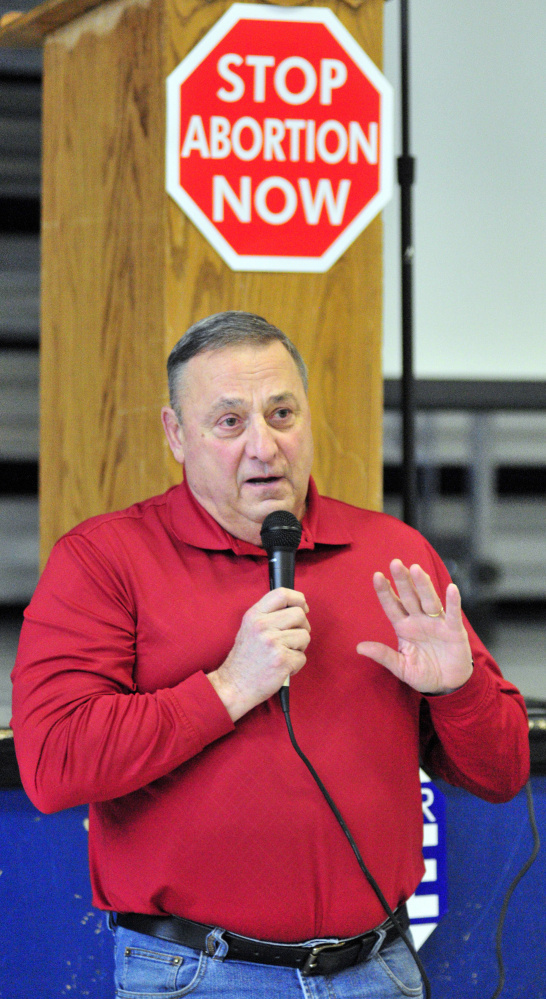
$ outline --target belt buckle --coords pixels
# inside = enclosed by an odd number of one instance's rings
[[[322,951],[344,947],[347,941],[339,941],[315,945],[311,950],[301,970],[302,974],[307,975],[312,975],[317,967],[319,955]]]

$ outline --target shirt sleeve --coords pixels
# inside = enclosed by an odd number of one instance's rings
[[[530,755],[527,714],[524,700],[518,689],[503,677],[497,665],[465,617],[465,624],[469,637],[474,663],[473,673],[464,686],[448,695],[424,697],[421,724],[421,741],[423,766],[435,775],[480,797],[492,802],[508,801],[517,794],[529,777]],[[443,596],[450,579],[444,565],[431,548],[438,593]]]
[[[174,770],[213,741],[231,732],[234,727],[227,711],[203,672],[197,672],[173,687],[149,693],[137,692],[133,677],[135,656],[136,610],[122,580],[103,553],[85,537],[73,534],[65,536],[54,548],[25,616],[13,675],[13,728],[16,751],[23,785],[33,803],[43,812],[52,812],[79,804],[110,800],[131,793]]]

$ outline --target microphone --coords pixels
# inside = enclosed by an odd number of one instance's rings
[[[277,510],[267,515],[263,522],[261,530],[261,543],[268,556],[269,574],[269,582],[271,590],[281,586],[293,589],[295,572],[295,554],[300,542],[302,531],[301,523],[291,512],[284,510]],[[289,687],[289,677],[284,682],[283,687]]]
[[[300,542],[302,531],[301,523],[291,512],[284,510],[277,510],[267,515],[263,522],[261,530],[261,543],[268,555],[270,590],[281,586],[293,589],[295,572],[295,554]]]

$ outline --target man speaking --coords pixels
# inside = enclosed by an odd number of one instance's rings
[[[85,522],[57,541],[27,612],[14,671],[13,729],[23,783],[31,800],[46,813],[90,802],[89,850],[94,905],[110,912],[116,943],[116,995],[249,999],[257,997],[364,999],[422,995],[422,978],[398,931],[364,875],[336,819],[289,740],[278,692],[289,677],[291,717],[298,743],[330,793],[399,926],[407,928],[405,904],[423,877],[420,759],[442,778],[492,802],[510,799],[527,780],[529,763],[525,707],[462,615],[459,594],[437,554],[418,533],[393,518],[320,496],[310,476],[313,450],[305,366],[294,345],[276,328],[252,314],[229,311],[198,322],[175,345],[168,362],[171,405],[161,415],[173,457],[184,467],[184,481],[160,496]],[[259,536],[266,515],[289,510],[302,524],[294,587],[268,590],[267,558]]]

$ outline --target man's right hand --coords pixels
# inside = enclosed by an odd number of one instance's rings
[[[304,596],[301,592],[285,588],[278,588],[269,592],[245,613],[233,647],[224,663],[216,671],[206,674],[234,722],[278,691],[288,677],[298,672],[306,662],[305,652],[310,640],[310,626],[306,616],[309,609]]]

